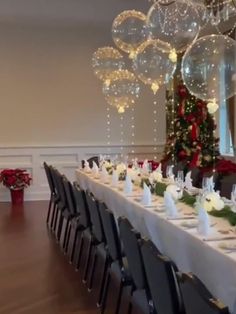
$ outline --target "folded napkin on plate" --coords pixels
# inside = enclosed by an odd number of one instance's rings
[[[150,206],[152,203],[152,197],[150,189],[146,184],[147,183],[144,183],[143,188],[142,203],[145,206]]]
[[[91,167],[90,169],[89,162],[86,160],[84,160],[84,171],[87,172],[91,172]]]
[[[160,163],[158,167],[157,167],[155,171],[162,174],[162,164]]]
[[[164,194],[164,202],[167,216],[170,217],[176,217],[178,213],[176,206],[171,194],[169,193],[171,192],[165,191]]]
[[[112,177],[112,185],[113,187],[117,187],[119,182],[119,178],[118,171],[117,170],[113,170]]]
[[[204,236],[208,236],[210,231],[210,224],[209,217],[205,209],[201,207],[201,208],[198,209],[198,232],[199,234]]]
[[[108,180],[108,173],[104,164],[102,167],[101,175],[101,179],[103,182],[107,182]]]
[[[145,174],[149,174],[149,164],[147,159],[145,159],[142,166],[142,173]]]
[[[127,195],[131,195],[133,190],[133,184],[130,176],[128,175],[126,175],[126,177],[124,185],[124,193]]]
[[[214,192],[214,186],[215,188],[214,180],[214,176],[212,176],[208,178],[207,181],[207,190],[210,192]]]
[[[185,188],[189,191],[191,191],[193,188],[191,176],[191,171],[190,171],[186,174],[185,179]]]
[[[99,169],[96,163],[96,162],[93,161],[92,171],[93,175],[97,177],[99,174]]]

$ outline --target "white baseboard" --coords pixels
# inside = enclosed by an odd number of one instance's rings
[[[4,148],[0,148],[0,169],[11,168],[23,168],[30,172],[33,179],[32,185],[29,188],[25,189],[25,200],[45,200],[49,199],[49,190],[43,166],[44,161],[57,167],[59,171],[67,176],[71,181],[75,180],[75,170],[81,165],[81,161],[95,155],[104,154],[108,154],[108,150],[107,146],[103,144],[99,145],[79,145],[74,144],[61,146],[56,145],[48,146],[17,146]],[[154,152],[154,148],[153,144],[139,144],[134,146],[124,145],[123,153],[128,154],[133,148],[136,152],[132,157],[136,156],[140,159],[148,158],[153,160]],[[2,186],[0,188],[0,201],[10,201],[10,195],[9,190]],[[121,151],[118,144],[115,144],[109,147],[109,154],[112,156],[119,155]],[[157,155],[160,159],[163,151],[164,143],[158,143],[157,148]]]

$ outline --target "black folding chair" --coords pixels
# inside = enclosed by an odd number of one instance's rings
[[[113,214],[107,207],[103,202],[99,202],[99,209],[102,221],[106,242],[106,248],[107,252],[104,256],[103,261],[100,257],[103,268],[103,273],[100,279],[101,284],[98,290],[99,292],[98,305],[100,305],[102,309],[102,313],[128,313],[130,304],[129,299],[122,298],[122,292],[130,297],[131,288],[130,281],[130,277],[127,273],[127,259],[123,256],[115,219]]]
[[[57,203],[59,199],[57,193],[56,188],[54,185],[52,174],[53,168],[52,170],[52,166],[50,166],[45,162],[43,163],[47,179],[50,190],[50,197],[49,202],[47,215],[46,222],[48,226],[51,226],[52,218],[54,214]]]
[[[69,261],[73,264],[76,269],[77,270],[80,263],[80,260],[83,247],[83,239],[82,235],[85,230],[90,228],[91,223],[90,221],[90,217],[88,209],[87,204],[85,193],[84,191],[80,189],[79,185],[75,182],[74,182],[73,186],[73,190],[76,207],[76,211],[80,215],[75,219],[71,225],[71,230],[70,235],[68,241],[68,251]]]
[[[149,240],[142,240],[141,251],[144,264],[145,271],[147,278],[148,284],[152,298],[155,309],[158,314],[180,314],[184,313],[183,305],[179,287],[176,276],[177,268],[173,262],[167,257],[161,254],[154,244]]]
[[[179,278],[180,288],[182,293],[185,310],[187,314],[229,314],[228,308],[220,301],[212,296],[212,295],[199,279],[191,273],[185,274],[179,274]]]
[[[99,157],[97,156],[92,156],[94,157],[90,157],[87,161],[89,163],[89,167],[92,168],[93,164],[94,161],[97,165],[98,167],[99,165]],[[83,169],[85,165],[85,161],[83,159],[81,163],[82,167]]]
[[[153,308],[152,302],[147,282],[141,253],[140,244],[141,236],[133,227],[127,219],[121,216],[118,220],[119,227],[121,240],[124,248],[124,252],[127,258],[128,262],[128,268],[132,278],[133,283],[132,290],[132,296],[131,303],[132,307],[131,314],[144,314],[153,313],[154,309]]]

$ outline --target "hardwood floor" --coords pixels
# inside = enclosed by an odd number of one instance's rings
[[[13,207],[8,203],[0,203],[0,310],[0,314],[92,314],[99,313],[94,300],[91,300],[91,296],[82,284],[78,273],[76,273],[61,252],[59,247],[51,236],[47,231],[45,220],[48,202],[25,202],[24,207]]]

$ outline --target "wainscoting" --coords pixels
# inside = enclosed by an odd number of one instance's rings
[[[108,147],[104,145],[97,146],[99,145],[64,145],[62,146],[28,146],[0,148],[0,169],[9,168],[24,168],[31,173],[33,180],[32,184],[29,188],[25,190],[25,200],[45,200],[49,198],[49,190],[43,166],[44,161],[55,166],[71,180],[75,180],[75,169],[81,166],[81,160],[86,159],[92,156],[102,154],[108,154]],[[134,148],[135,154],[133,155],[129,155],[130,158],[134,157],[138,157],[138,159],[142,159],[146,158],[153,159],[154,153],[154,147],[151,143],[144,145],[138,145],[132,146],[132,151]],[[0,187],[0,201],[8,201],[10,198],[9,190],[2,186]],[[120,155],[121,151],[119,145],[113,145],[109,147],[109,155],[112,156]],[[163,151],[164,143],[158,143],[157,148],[157,155],[159,160]],[[131,151],[131,147],[128,145],[124,145],[123,152],[124,155]]]

